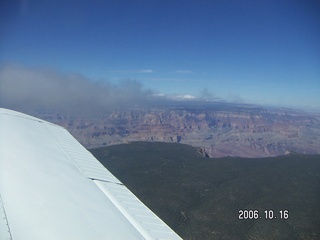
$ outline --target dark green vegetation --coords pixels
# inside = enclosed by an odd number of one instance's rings
[[[135,142],[130,144],[119,145],[90,150],[96,157],[138,197],[184,239],[320,239],[320,155],[304,155],[292,154],[287,156],[272,158],[249,159],[239,158],[226,158],[214,159],[204,158],[199,155],[196,148],[181,144]],[[263,218],[255,219],[239,220],[239,209],[246,210],[259,210],[259,215]],[[274,215],[277,219],[265,220],[264,210],[274,210]],[[280,210],[289,210],[289,216],[288,220],[280,219]]]

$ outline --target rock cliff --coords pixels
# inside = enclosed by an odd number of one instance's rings
[[[203,104],[205,105],[189,106],[162,106],[143,108],[137,108],[113,112],[97,117],[65,117],[55,114],[48,114],[46,118],[66,127],[85,147],[92,148],[123,143],[128,143],[132,141],[150,141],[177,142],[199,147],[199,151],[203,156],[212,157],[234,156],[243,157],[264,157],[284,155],[293,152],[308,154],[320,154],[320,126],[319,115],[309,114],[304,112],[285,109],[268,109],[254,106],[240,105],[227,105]]]

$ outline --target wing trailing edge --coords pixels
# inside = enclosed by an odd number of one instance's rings
[[[148,208],[113,175],[64,128],[46,121],[17,112],[5,109],[0,109],[0,189],[1,201],[0,205],[1,215],[0,225],[1,239],[92,239],[182,239]]]

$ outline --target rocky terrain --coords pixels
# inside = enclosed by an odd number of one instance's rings
[[[191,104],[183,103],[174,105],[146,107],[140,107],[108,113],[104,113],[99,116],[84,117],[64,116],[54,113],[41,114],[41,117],[65,127],[87,148],[93,148],[137,141],[146,141],[175,142],[188,144],[199,148],[199,153],[204,156],[214,158],[226,156],[249,157],[267,157],[283,155],[293,152],[308,154],[320,154],[320,115],[287,109],[265,108],[249,105],[243,105],[215,103],[195,103]]]

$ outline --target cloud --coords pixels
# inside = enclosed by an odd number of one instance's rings
[[[8,108],[27,111],[40,109],[65,113],[95,113],[109,111],[115,109],[133,106],[133,105],[144,103],[152,96],[152,91],[143,89],[142,85],[138,82],[133,80],[124,80],[117,84],[112,84],[107,81],[94,82],[84,76],[77,74],[66,74],[51,70],[30,68],[19,65],[8,64],[0,67],[0,107]]]
[[[150,69],[143,69],[139,70],[117,70],[109,71],[107,72],[120,73],[154,73],[154,71]]]
[[[198,79],[181,78],[175,78],[159,77],[147,77],[149,78],[144,78],[150,81],[167,82],[203,82],[206,80]],[[141,77],[140,79],[142,79]]]
[[[198,99],[194,96],[189,94],[180,95],[175,94],[171,95],[169,95],[165,96],[169,99],[176,100],[194,100]]]
[[[191,74],[195,72],[188,70],[187,70],[176,70],[175,73],[182,74]]]
[[[152,73],[155,71],[148,69],[144,70],[140,70],[136,72],[143,73]]]

